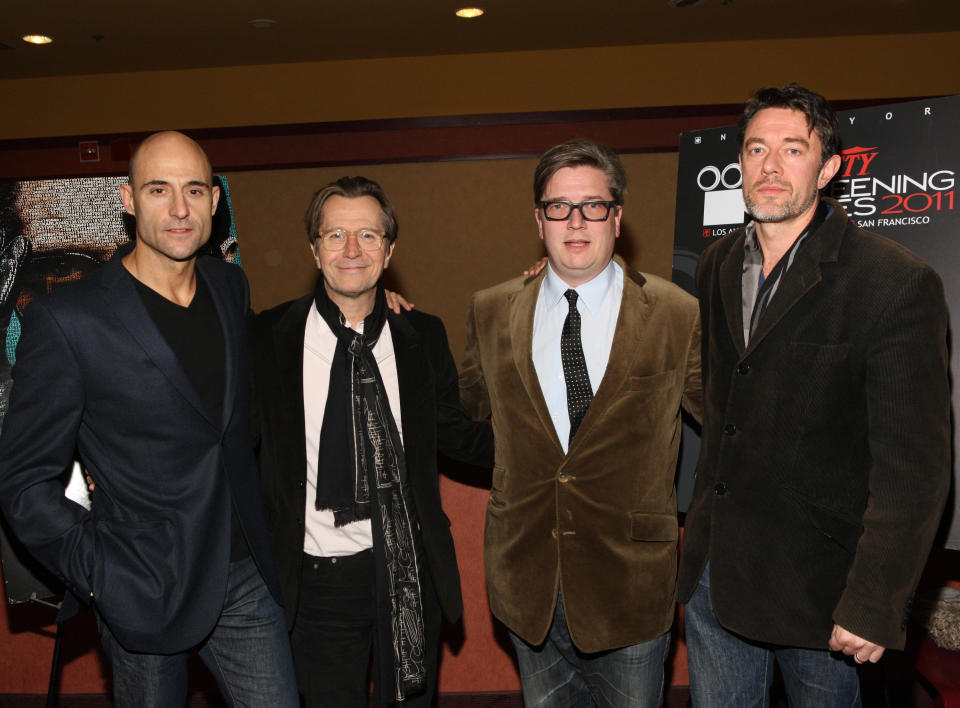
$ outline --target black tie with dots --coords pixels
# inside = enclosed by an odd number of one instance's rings
[[[572,443],[575,435],[591,402],[593,395],[581,342],[581,319],[577,307],[578,294],[575,290],[569,289],[564,294],[568,302],[568,313],[563,326],[561,336],[561,358],[567,392],[567,400],[570,429],[568,445]]]

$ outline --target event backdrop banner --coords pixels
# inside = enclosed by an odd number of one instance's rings
[[[86,178],[0,182],[0,432],[9,402],[11,378],[23,309],[34,299],[76,281],[108,260],[119,245],[130,240],[135,232],[134,220],[125,213],[120,199],[119,186],[127,181],[126,177]],[[5,523],[0,522],[0,555],[7,601],[14,603],[49,597],[60,592],[56,583],[28,554],[11,535]],[[221,195],[208,248],[210,253],[230,262],[240,263],[226,177],[217,177]],[[65,494],[78,503],[89,504],[79,463],[64,471]]]
[[[958,201],[957,176],[960,171],[960,95],[839,112],[842,166],[827,192],[841,202],[855,224],[900,242],[932,265],[943,279],[951,318],[951,366],[953,386],[954,444],[960,441],[958,418],[960,411],[960,352],[956,335],[960,330],[960,205]],[[695,295],[694,276],[697,259],[706,246],[743,224],[745,220],[735,126],[683,133],[680,140],[673,280]],[[947,548],[960,549],[960,508],[958,490],[960,467],[955,454],[953,489],[945,517],[943,540]],[[696,454],[685,450],[680,480],[681,490],[690,488]],[[699,448],[695,440],[687,445]]]

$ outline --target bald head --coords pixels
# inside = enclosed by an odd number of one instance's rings
[[[131,156],[128,169],[128,180],[131,185],[136,186],[137,172],[138,166],[158,155],[181,155],[187,159],[199,157],[206,166],[206,172],[209,183],[213,183],[212,168],[206,154],[197,142],[182,133],[175,131],[165,131],[151,134],[139,144]]]

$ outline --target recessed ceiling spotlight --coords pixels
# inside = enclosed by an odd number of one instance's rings
[[[456,16],[463,18],[475,18],[484,14],[484,9],[477,7],[464,7],[455,11]]]
[[[248,20],[248,24],[257,29],[271,29],[278,24],[276,20],[263,18]]]
[[[37,45],[43,45],[53,43],[53,38],[49,36],[40,34],[28,34],[22,36],[21,39],[26,42]]]

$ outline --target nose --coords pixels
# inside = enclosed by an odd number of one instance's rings
[[[181,192],[173,191],[170,207],[170,215],[178,219],[185,219],[189,214],[189,209],[185,195]]]
[[[583,218],[582,207],[573,208],[567,221],[568,229],[572,229],[577,230],[585,228],[586,220]]]
[[[773,174],[782,172],[779,157],[776,151],[772,150],[765,154],[762,163],[762,171],[766,174]]]
[[[348,233],[346,242],[343,251],[345,256],[349,258],[356,258],[360,256],[362,252],[362,250],[359,245],[358,237],[356,233]]]

